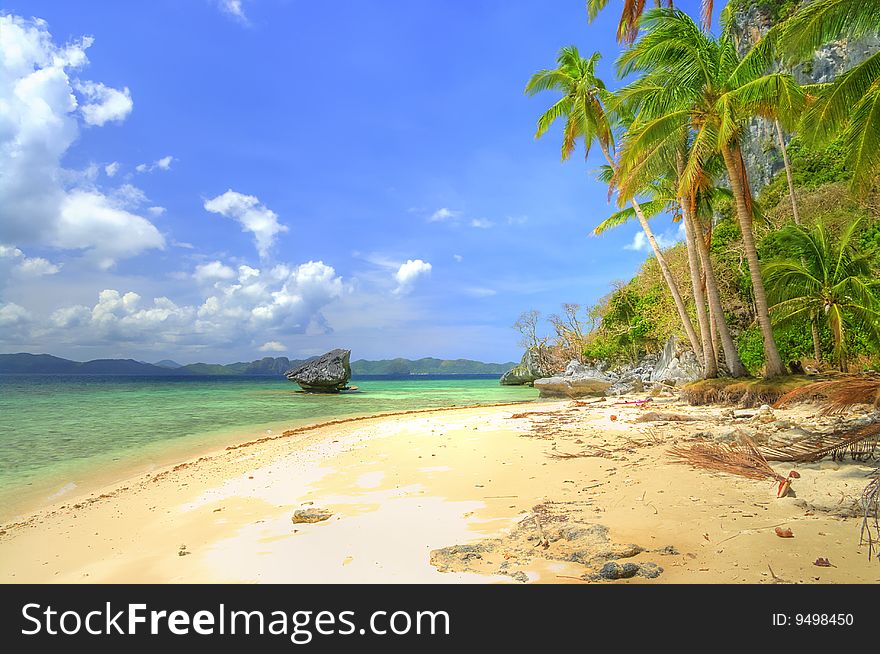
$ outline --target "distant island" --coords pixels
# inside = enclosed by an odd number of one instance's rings
[[[170,359],[165,359],[152,363],[128,359],[98,359],[85,362],[78,362],[46,354],[17,353],[13,354],[0,354],[0,374],[87,374],[176,376],[199,375],[244,376],[281,376],[284,372],[309,360],[289,359],[285,357],[266,357],[255,361],[226,364],[197,363],[182,365]],[[514,362],[500,363],[487,363],[465,359],[447,360],[427,357],[415,360],[400,358],[379,361],[357,360],[351,363],[353,376],[390,375],[470,374],[485,374],[500,375],[516,365]]]

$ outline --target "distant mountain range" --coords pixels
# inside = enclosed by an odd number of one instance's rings
[[[227,364],[216,364],[198,363],[183,365],[169,359],[151,363],[127,359],[99,359],[86,362],[78,362],[44,354],[17,353],[13,354],[0,354],[0,373],[143,375],[184,376],[188,375],[261,376],[278,376],[308,360],[289,359],[285,357],[266,357],[256,361]],[[378,361],[358,360],[351,363],[353,377],[368,375],[483,374],[501,375],[516,364],[512,362],[504,363],[486,363],[465,359],[447,360],[428,358],[413,360],[398,358]]]

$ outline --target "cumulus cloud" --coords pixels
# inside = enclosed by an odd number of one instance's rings
[[[166,208],[161,206],[150,206],[147,210],[150,214],[157,217],[162,215],[166,212]]]
[[[26,257],[20,249],[12,246],[0,245],[0,273],[7,269],[13,275],[21,277],[36,277],[54,275],[60,271],[60,265],[56,265],[45,259],[40,257]]]
[[[256,248],[261,258],[266,258],[276,238],[277,234],[288,231],[288,227],[279,223],[277,214],[260,203],[259,199],[254,196],[241,194],[230,189],[224,193],[203,203],[205,210],[233,219],[240,223],[243,231],[254,233]]]
[[[92,253],[106,266],[118,258],[133,256],[147,249],[163,247],[164,239],[146,218],[122,209],[93,185],[99,168],[92,166],[80,173],[65,170],[60,163],[79,135],[81,124],[96,126],[124,119],[131,110],[129,93],[86,80],[71,81],[70,74],[88,64],[86,52],[94,40],[86,36],[61,47],[54,45],[45,20],[29,20],[11,15],[0,15],[0,172],[0,240],[22,246],[32,245],[71,248]],[[84,100],[80,106],[76,93]]]
[[[15,303],[10,302],[5,304],[0,305],[0,327],[7,329],[11,329],[21,327],[30,322],[32,318],[31,314],[26,309]]]
[[[119,162],[114,162],[107,164],[104,168],[105,174],[110,178],[114,177],[119,170],[120,166]]]
[[[98,294],[97,302],[93,306],[75,305],[62,307],[54,311],[45,323],[47,331],[43,336],[48,339],[57,338],[74,342],[135,343],[147,346],[170,344],[181,346],[220,346],[245,339],[262,341],[264,351],[283,351],[280,338],[290,334],[332,331],[321,310],[346,292],[345,285],[333,268],[319,261],[310,261],[297,266],[280,265],[264,270],[244,265],[233,268],[219,260],[197,266],[192,276],[199,284],[202,298],[199,303],[179,304],[166,297],[146,299],[136,292],[105,289]],[[13,308],[6,310],[10,321],[21,313]]]
[[[258,348],[260,352],[284,352],[287,350],[286,346],[281,343],[277,341],[268,341]]]
[[[222,11],[236,20],[242,23],[247,23],[248,20],[242,6],[242,0],[218,0],[218,4],[221,10]]]
[[[102,126],[109,121],[121,122],[132,112],[133,104],[129,89],[126,87],[121,91],[96,82],[85,81],[76,83],[76,90],[83,96],[85,103],[81,105],[80,110],[86,124],[94,126]]]
[[[96,191],[75,190],[68,193],[62,202],[55,232],[49,243],[59,248],[88,250],[96,256],[100,267],[105,269],[113,265],[116,259],[135,255],[149,249],[162,249],[165,243],[164,238],[150,221],[120,207],[109,198]]]
[[[173,155],[168,155],[150,163],[144,163],[138,164],[135,168],[136,172],[141,173],[145,173],[152,172],[157,169],[165,171],[169,170],[174,159]]]
[[[403,294],[409,292],[418,278],[424,276],[429,275],[432,269],[432,265],[420,259],[408,260],[400,266],[394,276],[397,283],[397,287],[394,291],[395,294]]]
[[[440,222],[456,218],[461,215],[461,212],[448,209],[449,208],[442,207],[435,211],[428,219],[429,222]]]
[[[235,278],[236,274],[235,270],[219,261],[214,261],[206,264],[201,264],[197,266],[193,275],[194,279],[200,283],[213,283],[223,280],[230,280]]]
[[[459,263],[463,261],[463,256],[459,254],[452,254],[453,258],[456,262],[460,262]]]
[[[663,233],[655,233],[655,238],[660,248],[664,249],[672,246],[684,239],[684,228],[683,223],[679,223],[677,230]],[[643,230],[635,233],[632,241],[624,246],[624,249],[640,252],[652,252],[653,250]]]
[[[480,218],[481,219],[475,219],[471,220],[470,225],[473,227],[481,229],[487,229],[492,227],[493,223],[489,220]]]

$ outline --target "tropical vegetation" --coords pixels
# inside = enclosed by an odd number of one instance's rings
[[[595,144],[606,162],[596,176],[608,186],[619,207],[593,228],[596,236],[636,219],[654,253],[631,281],[619,283],[594,306],[566,305],[566,319],[551,315],[552,334],[540,342],[558,353],[554,358],[601,359],[616,363],[634,363],[642,354],[659,349],[671,335],[684,339],[696,353],[706,377],[762,375],[775,378],[808,365],[849,368],[877,366],[880,339],[880,133],[880,6],[856,0],[813,0],[767,3],[762,0],[732,0],[721,9],[719,22],[712,27],[713,2],[701,2],[701,16],[694,18],[667,1],[624,0],[617,35],[623,49],[616,63],[619,82],[614,90],[596,75],[599,53],[583,56],[574,45],[560,49],[555,67],[535,72],[526,86],[526,94],[553,93],[559,97],[538,119],[535,138],[545,136],[557,120],[563,124],[561,159],[568,160],[580,142],[587,157]],[[839,68],[835,78],[816,83],[809,78],[815,51],[843,38],[864,41],[861,59]],[[664,250],[657,241],[650,223],[669,219],[682,226],[684,241]],[[761,38],[751,37],[736,20],[747,11],[763,11],[772,25]],[[611,4],[606,0],[587,0],[590,21]],[[772,165],[776,174],[765,184],[754,171]]]

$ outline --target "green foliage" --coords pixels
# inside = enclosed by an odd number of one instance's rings
[[[763,11],[770,19],[772,23],[778,23],[793,14],[800,4],[798,0],[730,0],[728,6],[733,12],[742,13],[756,7]]]
[[[846,151],[840,138],[825,147],[806,146],[800,138],[795,137],[786,145],[791,165],[793,182],[797,189],[814,189],[827,184],[850,181],[853,175],[847,168]],[[761,191],[760,200],[764,209],[771,209],[783,202],[789,202],[789,191],[786,173],[782,169],[774,177],[770,184]]]

